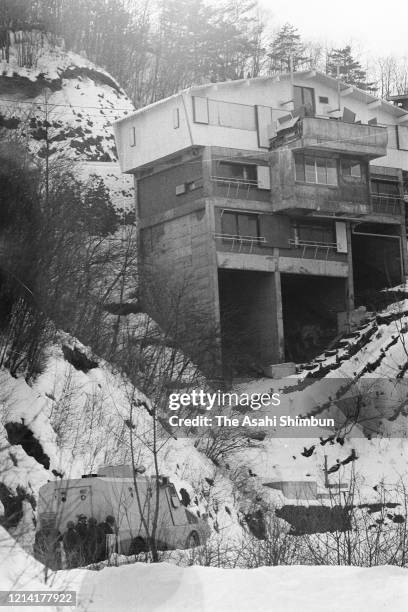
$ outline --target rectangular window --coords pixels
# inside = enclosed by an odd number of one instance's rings
[[[352,177],[352,178],[362,180],[362,168],[360,163],[352,160],[348,160],[342,159],[341,162],[342,176],[347,178],[348,177]]]
[[[297,111],[304,109],[306,116],[315,116],[315,106],[314,89],[312,88],[298,86],[294,86],[294,110]]]
[[[408,127],[406,126],[397,126],[398,145],[398,149],[406,151],[408,150]]]
[[[259,238],[259,219],[258,215],[249,213],[243,213],[232,211],[223,211],[221,218],[221,224],[222,234],[230,236],[250,237]]]
[[[317,242],[325,244],[333,244],[335,241],[335,232],[333,223],[316,222],[310,223],[299,221],[301,222],[294,222],[294,234],[297,236],[299,241],[313,242]]]
[[[399,196],[400,194],[399,184],[397,181],[379,180],[371,180],[371,193],[378,195],[384,195]]]
[[[130,146],[132,147],[136,146],[136,128],[133,126],[130,131]]]
[[[257,183],[257,166],[255,165],[244,164],[225,162],[221,161],[218,166],[217,175],[220,178],[229,178],[246,182],[252,182]]]
[[[174,129],[178,129],[180,126],[180,119],[179,108],[175,108],[174,110],[173,108],[173,127]]]
[[[324,104],[328,104],[329,102],[329,98],[325,96],[319,96],[319,103]]]
[[[330,185],[335,186],[338,184],[337,177],[337,167],[336,160],[325,158],[304,157],[297,156],[295,159],[295,176],[297,181],[316,184]]]

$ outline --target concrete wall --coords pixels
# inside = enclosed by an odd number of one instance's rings
[[[219,328],[217,267],[211,212],[204,202],[199,209],[190,211],[183,215],[142,228],[140,232],[140,241],[143,276],[148,285],[155,285],[153,293],[156,297],[157,303],[150,304],[151,314],[160,322],[179,316],[182,334],[188,339],[181,345],[189,352],[188,341],[196,344],[191,348],[197,351],[197,335],[212,333]],[[178,294],[181,298],[180,312],[172,312],[172,303],[174,293]]]
[[[173,166],[167,169],[139,179],[137,181],[137,189],[138,213],[140,219],[184,205],[185,203],[193,201],[203,196],[204,188],[202,166],[202,156],[197,156],[179,165]],[[194,190],[188,190],[178,195],[176,193],[176,187],[183,184],[193,182],[195,186]]]
[[[369,193],[366,167],[362,182],[353,182],[342,177],[340,159],[336,157],[338,169],[338,186],[332,186],[312,184],[296,181],[295,170],[295,158],[293,152],[287,148],[270,152],[271,168],[271,181],[272,185],[271,194],[272,204],[275,211],[295,209],[302,209],[332,212],[343,212],[351,215],[367,214],[369,210]]]

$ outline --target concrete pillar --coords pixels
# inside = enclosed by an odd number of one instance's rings
[[[278,362],[284,362],[285,360],[284,328],[283,321],[282,294],[281,291],[281,274],[278,267],[278,262],[276,268],[274,275],[275,294],[276,318],[276,331],[278,347],[277,352]],[[277,262],[279,261],[279,249],[275,248],[274,253]]]
[[[349,314],[349,312],[354,309],[354,284],[353,267],[352,244],[351,223],[347,222],[347,254],[348,272],[348,276],[346,280],[346,310]]]

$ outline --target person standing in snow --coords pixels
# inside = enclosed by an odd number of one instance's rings
[[[78,566],[79,562],[79,539],[78,534],[75,528],[73,521],[69,521],[67,524],[67,530],[63,536],[63,542],[66,556],[67,566],[70,569]]]
[[[112,515],[108,515],[104,521],[98,525],[100,548],[99,560],[103,560],[109,557],[112,552],[115,552],[114,548],[116,544],[115,525],[115,520]]]
[[[94,563],[98,560],[99,538],[98,527],[96,518],[90,517],[88,523],[85,542],[86,558],[86,563]]]
[[[79,514],[76,526],[76,530],[78,537],[78,546],[79,564],[82,565],[86,564],[86,551],[87,529],[88,531],[87,524],[87,518],[85,514]]]

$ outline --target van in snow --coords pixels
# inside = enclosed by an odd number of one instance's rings
[[[40,488],[39,494],[37,531],[47,532],[51,530],[62,535],[69,522],[77,523],[79,517],[93,518],[100,524],[110,515],[115,518],[116,544],[117,552],[124,555],[136,554],[147,549],[146,531],[143,525],[142,515],[151,529],[156,503],[156,478],[138,475],[134,475],[131,465],[107,466],[99,469],[97,474],[90,474],[77,479],[65,479],[47,483]],[[199,517],[182,505],[175,487],[166,476],[158,476],[159,494],[158,515],[156,536],[157,548],[163,549],[190,548],[205,543],[210,533],[210,528],[205,517]]]

